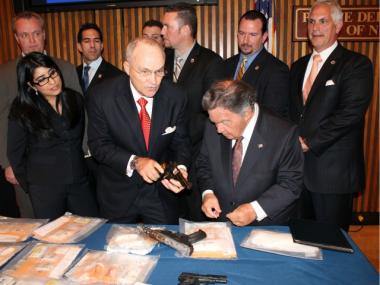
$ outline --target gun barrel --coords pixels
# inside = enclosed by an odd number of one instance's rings
[[[181,255],[188,256],[192,254],[193,250],[193,248],[191,244],[187,244],[174,239],[174,238],[166,234],[159,230],[153,230],[147,227],[138,225],[137,228],[144,233],[150,237],[173,248],[177,250]]]
[[[186,282],[186,280],[193,280],[193,282],[199,282],[197,283],[192,283],[195,284],[212,284],[219,283],[226,284],[228,280],[226,275],[219,275],[205,274],[207,275],[193,273],[185,272],[184,272],[180,274],[179,278],[178,278],[180,282]]]

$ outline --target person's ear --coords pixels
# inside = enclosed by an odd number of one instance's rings
[[[123,68],[125,72],[129,75],[130,75],[130,65],[128,61],[126,59],[123,63]]]

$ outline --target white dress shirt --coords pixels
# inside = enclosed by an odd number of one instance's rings
[[[88,72],[89,80],[89,84],[90,84],[96,73],[102,61],[103,60],[101,56],[99,58],[94,61],[93,61],[89,64],[87,64],[83,62],[83,66],[82,77],[83,78],[84,67],[86,66],[90,66],[90,68]]]
[[[313,62],[313,56],[317,54],[319,54],[320,55],[322,60],[320,64],[318,66],[318,72],[320,71],[323,65],[326,61],[327,59],[335,49],[338,45],[338,43],[336,40],[335,43],[333,45],[319,53],[314,50],[309,60],[305,73],[304,77],[302,90],[303,90],[307,79],[308,78],[311,71],[312,66]]]

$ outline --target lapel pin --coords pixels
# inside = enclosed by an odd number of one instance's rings
[[[256,67],[255,65],[255,70],[259,70],[260,68],[261,67],[257,65]]]
[[[335,60],[331,60],[330,64],[331,63],[333,65],[337,62]]]
[[[194,57],[193,59],[192,57],[190,60],[190,63],[194,63],[195,61]]]
[[[102,78],[102,74],[99,74],[98,77],[100,80]]]
[[[257,145],[259,149],[263,148],[265,146],[263,144],[259,144]]]

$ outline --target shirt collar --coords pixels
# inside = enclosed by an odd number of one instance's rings
[[[138,100],[142,97],[148,101],[148,104],[151,104],[153,101],[154,97],[148,97],[141,95],[133,85],[130,79],[130,86],[133,97],[135,102],[137,103]]]
[[[338,43],[336,40],[333,45],[327,48],[321,52],[319,53],[313,49],[313,52],[311,58],[315,55],[318,54],[321,56],[322,62],[325,62],[327,59],[335,49],[338,45]]]
[[[101,63],[103,59],[101,55],[100,57],[99,57],[95,60],[91,62],[88,64],[86,64],[83,60],[83,67],[85,66],[89,66],[92,68],[90,69],[97,70]]]
[[[195,45],[196,43],[196,41],[194,41],[191,47],[188,49],[182,54],[179,54],[175,49],[175,58],[180,57],[182,58],[182,65],[185,62]]]
[[[242,135],[247,142],[251,141],[250,140],[256,125],[258,119],[259,111],[259,107],[257,103],[255,103],[254,106],[254,110],[252,118],[250,120],[244,130],[242,134]]]

